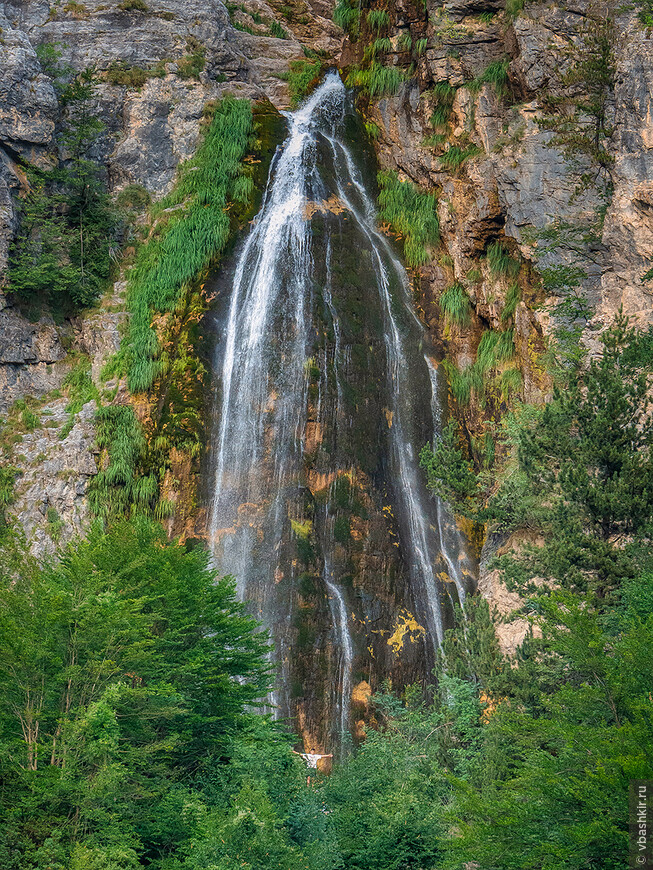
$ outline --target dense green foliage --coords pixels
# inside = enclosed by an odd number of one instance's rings
[[[425,94],[431,101],[433,106],[433,110],[430,116],[430,122],[434,127],[438,128],[448,123],[451,113],[456,93],[456,89],[449,84],[447,80],[436,83],[431,90]]]
[[[152,473],[144,474],[142,468],[146,452],[146,443],[142,430],[131,405],[112,405],[98,409],[95,418],[97,446],[107,453],[103,466],[90,484],[89,493],[90,506],[97,516],[110,517],[124,515],[135,511],[148,513],[154,506],[158,490],[156,476]]]
[[[481,149],[475,145],[471,144],[466,146],[460,146],[452,145],[439,158],[441,166],[450,171],[456,171],[469,159],[481,153]]]
[[[198,276],[224,249],[230,236],[229,201],[246,202],[252,194],[252,179],[244,172],[241,162],[249,146],[252,127],[252,113],[249,101],[225,97],[215,108],[214,116],[194,157],[181,166],[175,188],[157,207],[157,221],[148,240],[141,248],[129,277],[128,302],[131,316],[129,330],[120,353],[125,354],[130,389],[135,392],[146,390],[160,371],[159,349],[152,323],[153,312],[173,312],[180,300],[183,287]]]
[[[357,36],[360,26],[361,13],[359,4],[352,0],[338,0],[334,8],[333,17],[335,23],[352,36]]]
[[[196,867],[183,862],[200,827],[208,822],[210,792],[214,789],[228,806],[232,787],[238,789],[238,770],[223,771],[226,759],[247,750],[247,745],[268,728],[265,720],[253,721],[246,709],[265,693],[268,681],[265,638],[235,600],[230,580],[215,581],[204,552],[167,543],[160,527],[142,519],[117,525],[109,533],[95,527],[86,541],[70,545],[57,565],[35,565],[17,539],[5,545],[0,554],[0,644],[2,651],[0,710],[2,832],[0,836],[0,864],[9,870],[97,867],[108,870],[138,867],[143,860],[150,867]],[[272,749],[281,737],[270,734],[267,741]]]
[[[513,659],[500,656],[487,604],[470,600],[456,630],[447,632],[440,662],[447,676],[440,680],[434,703],[420,708],[412,697],[392,709],[384,733],[365,746],[368,766],[390,768],[389,753],[398,754],[397,740],[412,740],[412,758],[424,759],[425,775],[445,782],[431,828],[439,829],[440,860],[415,865],[460,870],[473,864],[499,870],[541,870],[547,868],[614,870],[627,865],[629,780],[653,775],[653,563],[650,546],[653,529],[653,435],[649,395],[653,365],[650,334],[637,334],[621,318],[604,334],[601,353],[569,373],[567,383],[544,409],[526,409],[509,426],[515,459],[483,517],[496,528],[527,532],[533,543],[502,556],[496,563],[505,581],[522,594],[523,612],[535,628]],[[452,423],[426,462],[431,488],[460,505],[477,497],[472,465]],[[417,801],[414,817],[427,819],[434,805],[420,796],[420,786],[405,785],[401,794],[406,804]],[[339,774],[350,789],[363,774],[352,766]],[[409,862],[388,863],[383,867],[411,867]],[[399,846],[396,838],[387,850],[390,856]]]
[[[403,72],[395,67],[387,67],[375,60],[365,67],[355,67],[349,72],[346,82],[347,86],[360,88],[364,92],[371,97],[377,97],[396,94],[405,77]]]
[[[521,386],[521,376],[518,369],[506,369],[505,365],[515,356],[513,329],[509,328],[502,331],[488,330],[484,332],[479,343],[474,362],[460,371],[450,360],[444,360],[442,365],[448,377],[451,393],[459,405],[468,405],[473,394],[483,407],[489,396],[504,402],[512,392],[518,392]]]
[[[96,162],[87,159],[88,151],[104,127],[90,111],[96,88],[94,73],[89,71],[73,77],[71,71],[59,68],[57,52],[51,46],[41,49],[42,61],[55,80],[56,89],[65,114],[64,127],[58,138],[64,158],[53,169],[44,169],[29,165],[25,166],[28,186],[20,201],[20,226],[9,252],[8,289],[33,311],[45,303],[56,313],[61,314],[90,305],[97,300],[105,288],[110,274],[112,242],[117,228],[117,217],[111,207],[104,180]]]
[[[406,261],[410,267],[417,268],[428,260],[427,246],[436,244],[439,239],[439,223],[437,215],[437,202],[434,195],[421,192],[411,181],[400,181],[395,172],[379,172],[378,179],[380,190],[378,200],[380,218],[388,223],[404,237],[404,250]]]

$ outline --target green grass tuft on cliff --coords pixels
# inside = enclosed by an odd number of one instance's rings
[[[411,268],[417,268],[428,260],[427,246],[436,244],[439,240],[439,223],[437,213],[437,202],[434,194],[420,191],[418,187],[409,181],[400,181],[395,173],[389,171],[378,173],[378,182],[381,189],[379,195],[379,215],[382,220],[387,222],[404,237],[404,249],[406,261]]]
[[[465,326],[469,324],[471,313],[471,304],[463,286],[459,282],[455,282],[445,290],[441,296],[439,301],[441,309],[445,317],[445,321],[449,324],[454,324],[458,326]]]
[[[291,105],[295,108],[301,100],[305,97],[318,82],[322,69],[322,62],[319,60],[300,60],[290,61],[289,70],[284,76],[289,86]]]
[[[347,86],[360,88],[371,97],[377,97],[396,94],[400,86],[405,79],[405,73],[394,67],[387,67],[377,61],[373,61],[368,68],[353,68],[349,74],[346,81]]]
[[[211,123],[195,156],[181,166],[175,188],[152,210],[157,219],[148,239],[141,249],[129,276],[128,305],[131,317],[124,345],[129,386],[132,393],[149,389],[159,372],[158,344],[152,321],[154,314],[174,311],[180,300],[183,286],[202,273],[225,248],[231,231],[228,209],[230,199],[240,200],[251,188],[240,164],[249,146],[252,128],[252,111],[248,101],[225,97],[217,106]]]
[[[158,491],[156,477],[152,474],[142,474],[141,467],[146,449],[146,442],[139,422],[131,405],[114,405],[100,408],[95,415],[96,439],[99,448],[107,451],[108,463],[93,479],[89,487],[89,503],[95,515],[107,518],[127,514],[137,509],[147,513],[153,508]]]

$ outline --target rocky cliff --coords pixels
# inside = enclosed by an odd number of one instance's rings
[[[254,0],[226,6],[219,1],[125,0],[120,3],[25,0],[4,3],[0,26],[0,270],[6,270],[9,247],[18,223],[17,203],[28,187],[25,164],[48,167],[64,155],[59,135],[66,114],[42,48],[55,45],[61,63],[78,72],[93,68],[98,83],[92,109],[104,126],[91,151],[114,195],[135,184],[156,202],[172,188],[178,164],[196,152],[206,108],[227,93],[289,107],[288,65],[309,55],[350,74],[376,63],[397,73],[396,84],[382,92],[364,86],[358,101],[381,166],[438,194],[441,244],[413,274],[416,300],[431,342],[447,360],[451,406],[474,456],[494,437],[498,420],[517,399],[543,402],[552,388],[543,360],[550,332],[566,319],[559,305],[570,303],[586,344],[620,307],[641,325],[652,320],[651,285],[641,280],[653,255],[653,127],[651,121],[653,46],[634,9],[600,7],[588,2],[552,4],[456,0],[441,5],[401,0],[381,18],[369,18],[366,10],[347,34],[333,23],[331,3],[320,0],[285,5]],[[125,261],[117,254],[116,284],[96,309],[57,323],[47,311],[31,321],[10,296],[0,301],[0,400],[8,421],[3,434],[4,460],[19,470],[13,508],[39,553],[50,552],[90,520],[86,487],[103,461],[95,444],[94,411],[98,399],[119,404],[130,400],[123,380],[99,377],[104,363],[118,349],[125,320]],[[489,554],[506,541],[492,540],[482,552],[480,589],[505,617],[515,605],[486,566]],[[510,332],[512,349],[472,377],[485,334]],[[71,376],[83,361],[92,383],[80,408],[71,401]],[[194,506],[172,530],[193,534],[202,530]],[[498,627],[505,648],[515,648],[525,624]],[[593,36],[604,27],[611,50],[593,66],[587,61],[599,50]],[[456,294],[462,314],[455,315],[442,298]],[[141,401],[139,414],[146,419],[156,400]],[[601,119],[585,98],[589,94],[599,100]]]

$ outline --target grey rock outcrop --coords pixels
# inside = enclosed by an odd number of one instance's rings
[[[5,16],[0,11],[0,30],[2,37],[2,50],[0,54],[0,144],[32,162],[40,162],[52,142],[58,110],[58,105],[52,82],[43,72],[34,47],[25,33],[13,27]]]
[[[95,402],[88,402],[76,416],[74,424],[65,437],[61,439],[62,427],[68,422],[67,400],[62,399],[47,404],[40,411],[41,420],[45,425],[25,434],[18,447],[21,474],[15,486],[16,498],[10,512],[18,517],[25,532],[33,554],[38,557],[54,553],[57,547],[83,532],[89,521],[89,510],[86,496],[89,480],[98,473],[94,456],[95,446],[95,432],[93,422]]]
[[[11,308],[0,311],[0,413],[5,413],[14,401],[26,395],[38,397],[60,386],[69,368],[65,362],[66,352],[62,346],[60,334],[50,317],[44,317],[36,323],[31,323]]]

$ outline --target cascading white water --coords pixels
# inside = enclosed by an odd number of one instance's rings
[[[414,317],[409,297],[409,284],[405,270],[392,251],[386,240],[376,229],[374,204],[365,189],[350,152],[345,144],[334,139],[330,139],[336,165],[340,161],[345,167],[345,175],[353,186],[362,202],[363,209],[358,209],[347,195],[340,180],[341,176],[337,177],[339,195],[364,233],[372,243],[375,270],[385,318],[386,327],[384,336],[388,355],[389,369],[388,374],[392,404],[391,442],[398,470],[397,488],[407,526],[408,542],[407,555],[412,561],[411,568],[422,583],[429,611],[431,633],[438,646],[442,641],[444,632],[439,588],[429,541],[430,536],[428,516],[421,502],[422,487],[413,444],[405,432],[405,419],[411,411],[408,399],[412,392],[404,344],[393,308],[388,271],[383,254],[397,277],[404,296],[402,301],[407,312]]]
[[[459,538],[454,520],[448,508],[439,496],[435,496],[437,525],[440,539],[440,549],[447,566],[450,579],[455,583],[459,605],[464,609],[466,594],[464,574],[448,543],[448,538],[451,536]],[[429,357],[425,355],[424,359],[427,365],[431,386],[431,407],[433,423],[433,447],[441,434],[441,411],[439,398],[438,377],[438,370]]]
[[[333,433],[324,478],[333,482],[344,476],[353,481],[355,460],[344,449],[353,426],[352,411],[343,392],[351,373],[351,346],[342,335],[340,304],[331,290],[331,248],[340,241],[327,232],[319,264],[310,216],[332,197],[338,202],[333,214],[345,213],[362,242],[361,261],[369,262],[385,357],[385,373],[378,372],[386,397],[388,466],[400,530],[402,559],[408,570],[412,599],[418,603],[434,648],[442,641],[444,626],[442,588],[435,569],[438,553],[443,556],[462,603],[465,591],[464,580],[446,546],[439,502],[436,509],[425,488],[417,463],[415,367],[424,363],[410,348],[421,329],[412,309],[407,275],[384,236],[376,229],[374,204],[342,133],[348,97],[339,77],[332,73],[297,112],[287,114],[289,133],[274,162],[260,212],[238,256],[216,364],[221,389],[214,442],[214,474],[209,524],[214,560],[220,571],[236,577],[238,593],[273,636],[282,678],[272,699],[286,716],[291,709],[290,694],[294,610],[300,569],[289,539],[311,550],[305,559],[320,561],[322,583],[332,621],[334,645],[338,650],[334,732],[348,732],[353,671],[357,654],[347,599],[342,552],[336,548],[333,517],[339,508],[330,497],[307,518],[304,458],[306,453],[307,409],[312,402],[315,429]],[[323,327],[316,326],[316,305],[323,302],[322,323],[330,321],[332,339],[320,344]],[[320,373],[316,396],[310,395],[310,372],[317,367]],[[309,548],[309,537],[320,545],[317,555]]]

